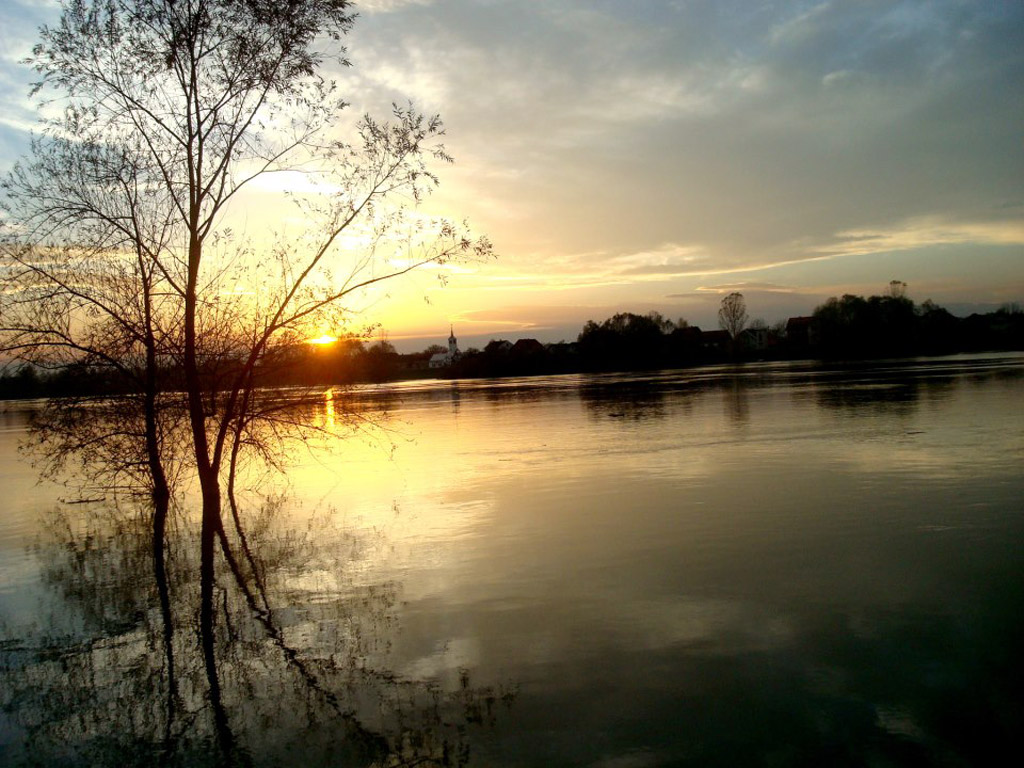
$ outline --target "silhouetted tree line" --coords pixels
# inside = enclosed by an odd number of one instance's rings
[[[809,317],[793,318],[770,329],[756,324],[733,337],[725,330],[705,331],[682,320],[672,321],[655,312],[646,314],[620,313],[600,322],[587,321],[575,342],[543,344],[534,339],[493,340],[482,349],[470,349],[450,368],[429,369],[429,356],[443,348],[433,344],[422,352],[402,355],[386,339],[369,344],[356,340],[343,340],[330,345],[297,344],[282,348],[262,363],[255,377],[261,386],[305,386],[387,381],[428,376],[472,378],[671,368],[735,360],[820,358],[844,359],[930,355],[1003,350],[1024,350],[1024,311],[1012,303],[993,312],[960,318],[929,300],[917,305],[903,294],[863,297],[849,294],[826,301]],[[50,371],[26,365],[0,375],[0,399],[124,394],[133,391],[136,381],[106,368],[93,368],[84,364],[66,366]],[[213,389],[219,381],[228,381],[243,361],[221,358],[203,361],[202,375]],[[168,363],[160,368],[166,391],[173,391],[185,382],[180,367]]]
[[[396,372],[391,360],[398,357],[392,345],[385,341],[367,346],[359,341],[343,340],[331,345],[317,346],[302,343],[281,346],[266,355],[254,371],[255,386],[271,387],[308,386],[391,380]],[[83,362],[49,368],[25,364],[0,376],[0,399],[15,399],[76,396],[107,396],[137,393],[139,379],[127,369],[123,371]],[[204,358],[199,365],[199,376],[207,391],[223,391],[246,362],[242,358],[226,354]],[[183,392],[185,386],[184,371],[180,364],[170,360],[158,364],[158,375],[164,393]]]
[[[517,375],[546,375],[562,373],[626,370],[646,370],[719,361],[727,358],[731,352],[720,331],[707,335],[684,320],[673,321],[654,311],[644,315],[626,312],[617,314],[600,322],[590,320],[585,324],[576,341],[543,345],[532,339],[522,339],[516,342],[492,341],[481,351],[472,351],[463,356],[448,374],[457,377],[483,377]]]
[[[903,295],[872,296],[868,298],[848,294],[838,298],[833,297],[815,310],[806,343],[813,356],[825,358],[858,358],[945,354],[997,350],[1024,350],[1024,312],[1015,304],[1006,305],[994,312],[958,318],[929,299],[919,306]]]

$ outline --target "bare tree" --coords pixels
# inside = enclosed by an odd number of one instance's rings
[[[158,404],[175,399],[165,391],[180,386],[190,434],[188,461],[201,486],[201,619],[203,648],[213,666],[213,583],[216,539],[228,553],[222,511],[225,487],[231,488],[241,450],[267,451],[267,438],[297,425],[281,415],[280,403],[259,394],[260,373],[278,351],[323,322],[342,323],[351,315],[345,304],[372,286],[428,264],[490,256],[490,244],[448,221],[426,222],[403,214],[438,183],[429,163],[451,161],[440,142],[442,121],[396,106],[388,122],[362,117],[353,143],[331,137],[345,103],[319,71],[326,60],[347,64],[339,42],[354,20],[348,0],[296,0],[287,4],[230,0],[68,0],[58,25],[44,28],[31,60],[40,76],[36,91],[64,109],[46,122],[31,155],[5,181],[2,347],[49,364],[105,365],[126,379],[129,392],[142,392],[141,428],[123,430],[146,460],[129,464],[143,468],[155,498],[165,495],[167,456]],[[256,256],[254,247],[233,241],[224,220],[227,205],[258,177],[293,170],[329,192],[297,201],[311,228],[300,242],[276,245]],[[358,235],[366,247],[354,251],[343,247],[343,235]],[[180,380],[169,386],[167,371],[180,371]]]
[[[220,504],[220,473],[238,422],[249,420],[256,372],[276,344],[291,342],[312,324],[339,313],[339,302],[374,284],[460,255],[488,256],[486,240],[472,241],[448,221],[427,229],[385,212],[385,198],[416,202],[438,182],[426,160],[451,160],[437,140],[444,132],[440,121],[397,106],[389,123],[363,117],[354,145],[326,137],[343,103],[316,70],[328,55],[344,64],[344,49],[319,50],[321,39],[340,39],[352,22],[345,0],[308,0],[285,4],[205,0],[125,0],[112,3],[68,3],[59,25],[44,30],[32,58],[42,77],[37,90],[55,93],[67,109],[47,125],[30,164],[18,168],[6,184],[15,227],[7,254],[17,269],[6,278],[23,305],[36,308],[48,291],[67,300],[54,317],[5,326],[16,335],[6,346],[62,346],[79,354],[96,354],[71,336],[73,326],[93,327],[97,312],[155,350],[156,333],[139,332],[145,321],[94,294],[81,296],[82,277],[99,271],[126,293],[157,296],[175,324],[165,354],[181,367],[207,532],[216,529]],[[217,251],[225,206],[257,176],[295,168],[330,185],[332,194],[304,201],[304,214],[321,226],[299,246],[279,246],[270,254],[249,304],[231,306],[230,333],[223,333],[225,296],[251,277],[245,255]],[[358,227],[368,246],[339,270],[340,235]],[[126,274],[114,249],[134,251],[142,271]],[[67,157],[78,159],[69,184],[62,181]],[[155,374],[156,360],[135,367]],[[25,292],[26,282],[38,283],[39,291]],[[150,214],[140,226],[137,208]],[[414,235],[397,239],[403,227]]]
[[[2,243],[0,301],[0,353],[13,354],[37,366],[77,371],[102,380],[120,396],[95,403],[76,397],[49,400],[34,416],[34,433],[52,471],[74,462],[80,491],[89,496],[148,495],[152,503],[152,557],[162,611],[169,623],[171,597],[167,590],[165,544],[173,478],[181,467],[180,436],[175,434],[182,412],[175,401],[162,396],[158,362],[178,332],[180,311],[161,296],[163,279],[151,254],[162,249],[174,230],[160,202],[161,191],[144,189],[144,174],[130,143],[119,148],[56,133],[34,142],[32,159],[21,164],[3,181],[6,229]],[[174,688],[174,669],[168,665],[169,685]]]
[[[720,328],[728,332],[734,340],[743,331],[747,323],[748,317],[744,298],[742,294],[737,292],[732,292],[722,299],[718,314]]]

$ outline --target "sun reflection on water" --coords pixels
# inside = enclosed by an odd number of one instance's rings
[[[324,407],[323,426],[327,429],[333,431],[336,426],[336,420],[334,396],[334,388],[330,387],[325,391],[323,396],[324,400]]]

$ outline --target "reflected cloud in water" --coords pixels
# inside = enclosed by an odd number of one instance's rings
[[[18,628],[18,639],[5,639],[2,650],[3,707],[10,719],[4,734],[4,761],[52,764],[57,759],[77,764],[281,765],[300,755],[303,765],[461,765],[469,758],[468,727],[489,725],[514,697],[513,688],[475,688],[465,668],[421,678],[398,674],[387,666],[392,639],[399,629],[396,608],[402,588],[399,582],[370,583],[349,576],[376,547],[363,536],[339,530],[326,517],[302,531],[290,527],[277,502],[264,508],[247,530],[246,576],[239,561],[217,579],[216,667],[209,669],[197,644],[197,545],[185,533],[170,539],[165,585],[155,584],[148,516],[140,509],[54,509],[35,551],[52,608],[38,623]],[[171,614],[165,618],[159,608],[161,587],[172,595]]]

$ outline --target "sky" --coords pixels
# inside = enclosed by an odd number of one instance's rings
[[[364,308],[403,352],[443,341],[452,325],[463,349],[496,338],[575,339],[584,322],[622,312],[656,312],[712,330],[723,295],[743,292],[750,316],[770,323],[809,313],[831,295],[883,293],[892,279],[907,282],[907,295],[919,303],[929,298],[959,314],[991,310],[1008,301],[1024,302],[1024,4],[1016,0],[848,0],[844,2],[758,2],[747,0],[364,0],[346,44],[352,66],[336,73],[352,114],[387,114],[390,104],[412,102],[423,111],[442,115],[455,165],[439,168],[441,184],[424,211],[464,219],[494,242],[497,259],[447,270],[443,287],[431,269],[392,286]],[[0,1],[0,170],[25,150],[35,116],[26,92],[32,75],[21,63],[40,25],[58,16],[54,2]]]

